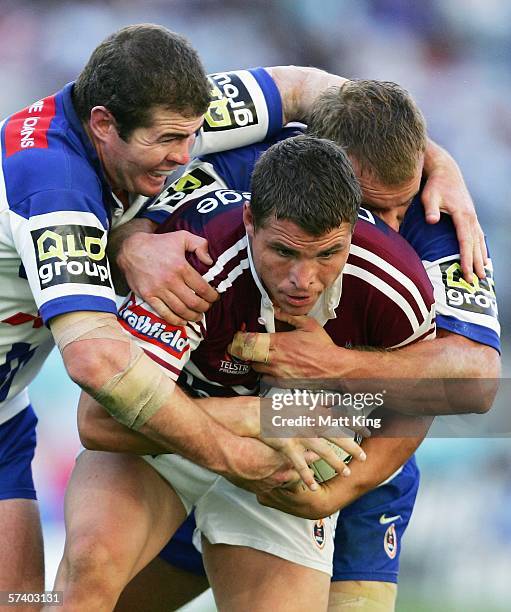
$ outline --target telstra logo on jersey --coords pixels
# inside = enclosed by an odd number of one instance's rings
[[[242,375],[246,374],[250,371],[251,367],[249,363],[241,360],[225,352],[224,359],[220,360],[219,371],[226,374],[235,375]]]
[[[55,285],[67,283],[81,283],[105,286],[111,286],[109,269],[106,254],[106,232],[96,227],[77,225],[60,225],[32,230],[31,234],[34,245],[39,279],[42,289]]]

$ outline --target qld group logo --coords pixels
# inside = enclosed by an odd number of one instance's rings
[[[249,126],[257,123],[258,119],[254,103],[252,98],[239,75],[235,73],[216,73],[208,76],[212,87],[211,92],[212,101],[206,114],[203,128],[204,132],[230,129]]]
[[[494,282],[491,269],[485,267],[486,279],[480,279],[475,276],[472,283],[468,283],[463,277],[460,265],[458,261],[440,263],[440,269],[442,273],[442,279],[445,287],[447,303],[451,307],[475,313],[489,315],[497,318],[497,306]]]
[[[41,290],[56,285],[70,283],[78,283],[108,287],[112,287],[106,251],[106,232],[98,227],[77,225],[59,225],[30,231],[34,247],[38,274]]]

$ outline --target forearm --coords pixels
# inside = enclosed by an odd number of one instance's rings
[[[474,342],[456,334],[450,334],[431,341],[420,342],[397,350],[368,351],[355,349],[349,351],[342,349],[335,355],[333,361],[328,368],[328,374],[340,373],[347,378],[371,378],[377,373],[380,378],[477,378],[498,377],[500,372],[498,353],[491,347]]]
[[[137,233],[153,233],[156,228],[156,224],[148,219],[139,218],[133,220],[118,227],[109,234],[107,251],[108,253],[110,267],[115,289],[118,295],[124,295],[130,290],[125,280],[125,274],[123,250],[126,246],[126,241]]]
[[[461,180],[461,172],[454,158],[443,148],[432,140],[428,139],[424,157],[424,172],[427,176],[437,169],[443,167],[448,167],[459,174]]]
[[[432,422],[432,417],[413,417],[398,415],[385,410],[379,413],[375,411],[370,417],[381,418],[382,426],[381,430],[372,430],[372,436],[364,440],[362,444],[367,456],[366,462],[350,462],[351,475],[347,478],[338,477],[331,481],[330,488],[331,504],[334,509],[342,509],[392,476],[411,456],[422,442]]]
[[[260,433],[260,421],[259,417],[260,399],[256,397],[243,396],[228,398],[219,398],[213,397],[201,399],[197,401],[197,405],[212,418],[221,425],[237,436],[248,437],[258,437]]]
[[[498,389],[498,380],[500,376],[500,359],[498,353],[491,347],[477,343],[462,336],[440,331],[440,337],[432,341],[421,342],[393,351],[369,351],[340,349],[332,360],[325,378],[337,379],[343,390],[354,391],[357,387],[356,379],[371,379],[376,387],[375,372],[379,379],[383,379],[386,392],[386,401],[392,410],[405,414],[428,415],[440,415],[488,412]]]
[[[283,123],[285,124],[291,121],[306,121],[311,107],[316,97],[328,88],[332,86],[340,87],[348,80],[316,68],[291,66],[278,66],[265,69],[270,73],[280,92],[283,106]]]
[[[84,447],[90,450],[95,450],[139,454],[159,454],[168,452],[168,449],[152,441],[142,434],[123,425],[110,416],[104,408],[86,393],[81,393],[78,409],[78,430],[81,441]]]
[[[240,464],[244,467],[246,458],[241,451],[245,439],[234,436],[200,409],[195,402],[170,380],[163,369],[155,363],[123,333],[113,314],[83,312],[65,314],[51,320],[51,328],[62,354],[66,368],[72,380],[101,404],[117,421],[143,434],[156,443],[218,473],[231,473]]]

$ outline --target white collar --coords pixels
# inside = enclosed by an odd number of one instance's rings
[[[321,326],[324,326],[328,320],[337,318],[335,311],[340,302],[342,291],[342,284],[343,272],[341,272],[331,287],[322,293],[309,313]],[[261,294],[260,317],[259,323],[265,326],[267,331],[271,333],[275,333],[275,321],[273,304],[258,276],[252,257],[250,240],[247,234],[247,249],[250,268],[253,278]]]

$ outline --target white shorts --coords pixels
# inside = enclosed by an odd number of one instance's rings
[[[211,544],[223,544],[245,546],[266,552],[294,563],[324,572],[331,576],[335,529],[338,514],[319,520],[302,519],[259,504],[255,495],[234,485],[224,478],[175,454],[144,457],[170,484],[179,496],[188,514],[194,509],[198,532],[194,538],[195,545],[200,539],[200,534],[204,535]]]

